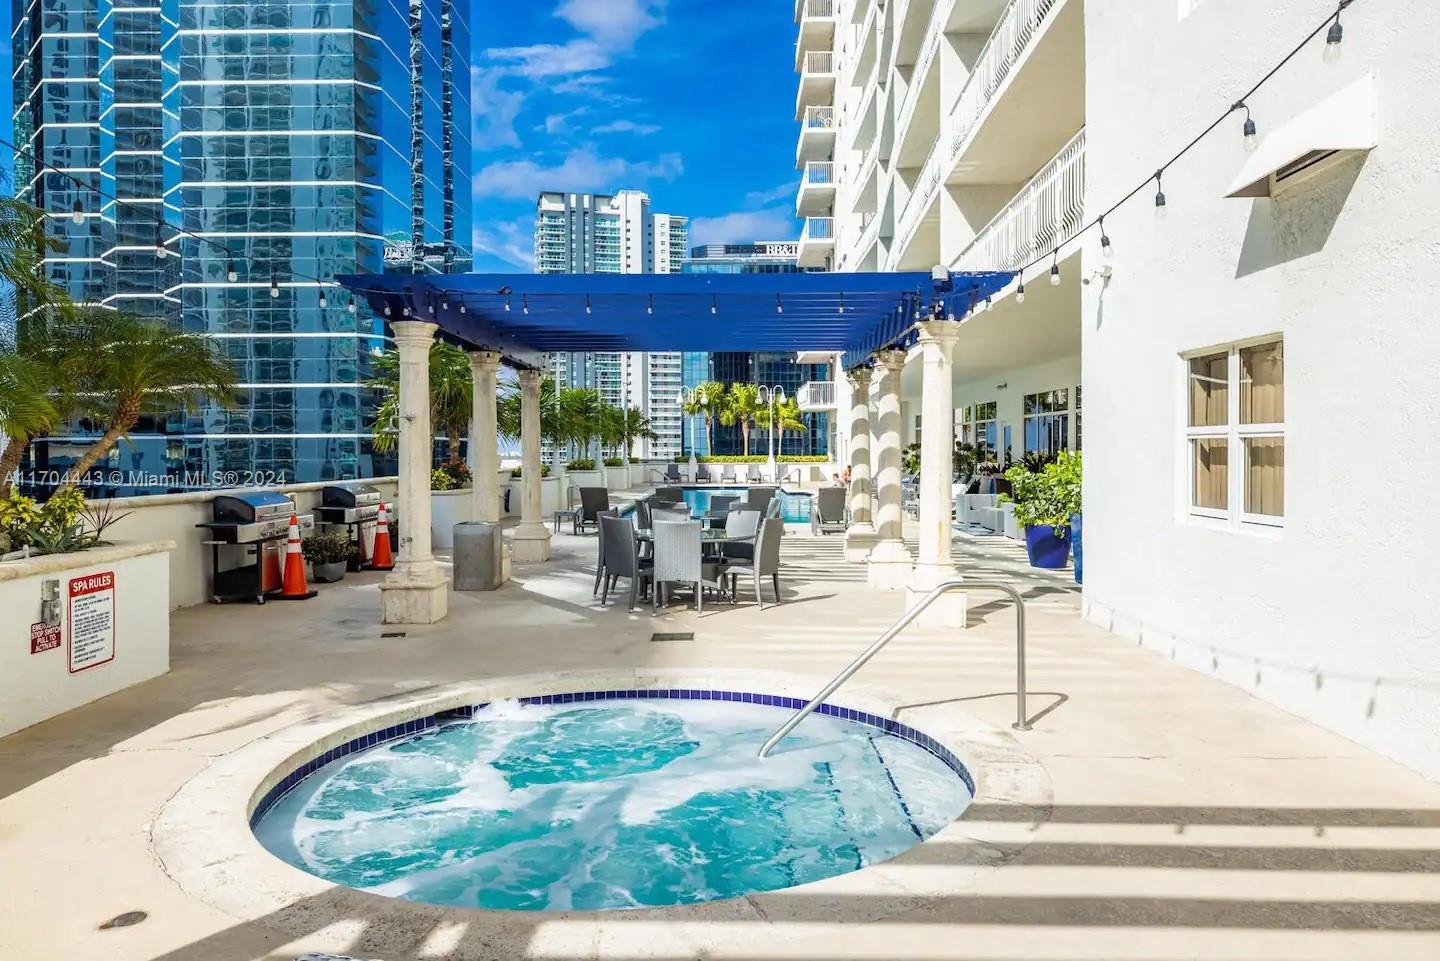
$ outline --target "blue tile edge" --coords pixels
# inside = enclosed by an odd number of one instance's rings
[[[319,754],[285,775],[256,804],[248,820],[252,830],[277,802],[318,769],[336,760],[380,745],[413,737],[453,721],[468,719],[488,704],[482,703],[446,710],[393,725],[355,738]],[[636,689],[562,693],[520,697],[519,703],[527,705],[556,705],[611,700],[650,699],[707,700],[755,704],[797,710],[809,703],[808,699],[759,693],[687,688],[638,688]],[[822,702],[814,712],[868,726],[918,746],[938,759],[959,776],[972,796],[977,791],[971,774],[957,756],[936,739],[912,727],[882,716]]]

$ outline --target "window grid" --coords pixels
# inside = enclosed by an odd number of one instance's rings
[[[1249,526],[1283,527],[1284,478],[1283,339],[1263,338],[1230,345],[1224,349],[1189,355],[1183,359],[1185,378],[1185,422],[1186,504],[1189,515]],[[1241,406],[1253,387],[1241,361],[1248,351],[1257,354],[1272,347],[1282,368],[1272,411],[1283,419],[1248,423]],[[1252,456],[1258,452],[1274,460],[1279,472],[1279,490],[1268,491],[1275,513],[1265,513],[1251,508],[1259,501],[1263,505],[1265,491],[1252,490]]]

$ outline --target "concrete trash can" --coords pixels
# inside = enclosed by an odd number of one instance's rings
[[[491,591],[501,587],[503,558],[501,530],[499,524],[483,522],[462,522],[453,526],[453,553],[454,589],[458,591]]]

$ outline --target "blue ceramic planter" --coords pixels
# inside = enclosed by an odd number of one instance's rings
[[[1031,566],[1046,569],[1059,569],[1065,566],[1069,558],[1071,539],[1070,529],[1067,527],[1061,530],[1058,537],[1055,527],[1048,525],[1038,525],[1025,528],[1025,536],[1027,552]]]
[[[1076,584],[1083,584],[1083,553],[1082,549],[1083,515],[1077,512],[1071,515],[1070,520],[1071,537],[1074,561],[1074,576]]]

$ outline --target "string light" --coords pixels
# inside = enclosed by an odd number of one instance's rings
[[[586,295],[585,311],[587,315],[592,314],[592,308],[589,294]]]
[[[236,283],[239,278],[235,263],[232,258],[227,264],[226,280],[230,283]]]
[[[272,299],[277,299],[280,295],[278,279],[276,272],[272,269],[269,294]]]
[[[1343,39],[1343,27],[1340,21],[1340,13],[1348,4],[1349,0],[1343,0],[1337,8],[1334,18],[1327,32],[1325,46],[1323,53],[1323,60],[1328,63],[1333,63],[1339,61],[1341,54],[1341,46]]]
[[[402,316],[408,318],[411,314],[410,308],[407,306],[402,306]]]
[[[653,293],[649,295],[647,305],[647,314],[653,315],[654,311],[653,299]]]
[[[716,295],[712,294],[712,298],[711,311],[712,315],[718,314],[718,304],[717,300]]]
[[[842,314],[845,312],[844,297],[843,290],[839,296],[839,303],[837,309],[837,313]]]
[[[467,308],[466,303],[462,302],[459,308],[459,313],[464,316],[467,312]],[[509,310],[509,304],[507,300],[506,310]]]
[[[1168,214],[1167,205],[1167,200],[1163,188],[1162,182],[1163,168],[1156,172],[1154,176],[1157,191],[1154,200],[1154,204],[1157,218],[1164,220]]]
[[[165,259],[168,253],[163,236],[163,222],[157,222],[155,234],[156,256],[159,259]]]
[[[73,203],[72,222],[78,225],[83,224],[84,220],[84,211],[81,202],[77,199]]]
[[[346,307],[347,312],[351,314],[357,314],[357,304],[353,298],[347,302]]]
[[[1053,253],[1054,260],[1050,269],[1050,286],[1058,286],[1061,281],[1061,273],[1058,264],[1058,247]]]
[[[512,306],[510,299],[507,298],[504,304],[504,312],[511,312]],[[461,306],[461,312],[464,314],[465,308],[463,303]]]
[[[1019,274],[1019,282],[1016,295],[1016,300],[1017,304],[1023,304],[1026,296],[1025,291],[1025,287],[1023,278],[1023,274]]]
[[[1236,103],[1232,110],[1244,109],[1246,116],[1242,128],[1244,148],[1248,151],[1253,151],[1256,147],[1258,142],[1257,127],[1251,116],[1250,108],[1243,100]]]
[[[784,311],[783,308],[783,304],[781,299],[781,295],[777,292],[776,297],[776,311],[777,315],[782,315]]]
[[[1104,225],[1104,218],[1102,214],[1098,221],[1098,225],[1101,233],[1100,241],[1102,256],[1107,259],[1111,258],[1113,254],[1113,247],[1110,238],[1106,232]]]
[[[392,315],[392,310],[391,306],[387,303],[383,310],[384,316],[389,317]]]
[[[319,295],[319,308],[322,310],[327,309],[328,305],[328,298],[325,290],[321,288]]]
[[[528,295],[522,294],[522,314],[529,316]]]

